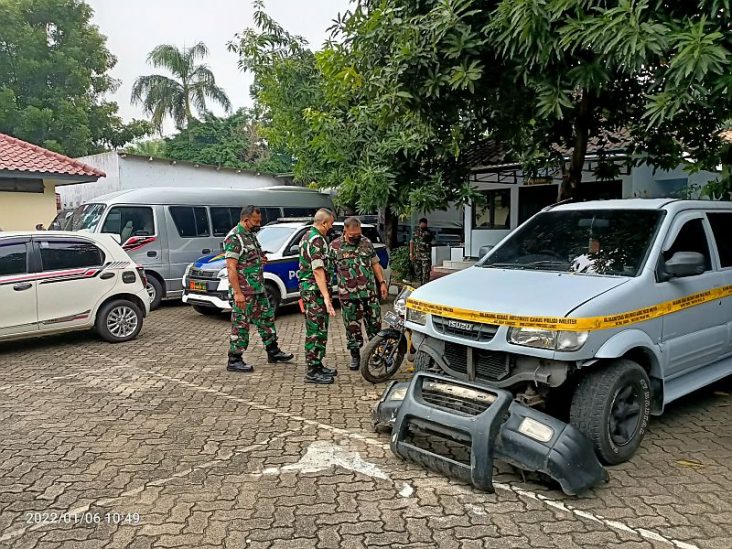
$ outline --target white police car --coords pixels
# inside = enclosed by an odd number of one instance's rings
[[[297,276],[299,257],[299,243],[306,231],[311,227],[312,219],[283,220],[263,226],[256,236],[268,258],[264,271],[266,291],[275,311],[282,305],[291,304],[299,299],[299,288]],[[197,312],[206,315],[212,315],[231,310],[228,293],[229,287],[224,252],[202,256],[186,269],[183,280],[184,291],[183,301],[192,305]],[[389,259],[387,249],[374,225],[362,224],[362,232],[373,244],[383,268],[388,269]],[[342,234],[343,222],[336,222],[333,227],[334,233],[332,238],[336,238]]]

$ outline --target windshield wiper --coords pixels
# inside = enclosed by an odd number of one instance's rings
[[[487,263],[480,266],[486,268],[508,268],[524,270],[526,265],[513,262],[500,262],[496,263]]]

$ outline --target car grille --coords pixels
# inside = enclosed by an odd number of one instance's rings
[[[446,383],[425,383],[421,389],[421,397],[428,404],[435,407],[449,410],[463,415],[474,416],[480,414],[489,408],[496,398],[484,391],[478,391],[474,389],[468,390],[467,394],[458,387],[456,391],[445,390]]]
[[[213,280],[217,280],[218,271],[209,271],[201,269],[192,268],[189,272],[188,278],[193,279]]]
[[[473,356],[475,371],[475,378],[487,381],[492,381],[497,382],[507,377],[510,373],[510,356],[508,353],[473,349]],[[451,369],[467,376],[468,372],[467,347],[448,342],[445,345],[444,357]]]
[[[476,342],[488,342],[492,340],[498,329],[498,325],[462,321],[458,321],[439,316],[432,316],[433,325],[436,331],[442,334],[449,335]]]

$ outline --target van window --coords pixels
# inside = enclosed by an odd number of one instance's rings
[[[315,214],[318,208],[288,208],[283,208],[284,216],[288,218],[297,217],[313,217]]]
[[[706,271],[711,269],[710,253],[707,238],[702,218],[688,220],[682,227],[670,249],[663,254],[664,260],[669,260],[677,252],[697,252],[702,254],[705,258]]]
[[[732,267],[732,213],[707,213],[712,229],[718,250],[720,259],[721,268]]]
[[[367,238],[374,244],[380,243],[382,242],[378,230],[374,227],[362,227],[362,234]]]
[[[179,234],[183,238],[205,237],[210,235],[207,215],[205,207],[171,206],[169,210]]]
[[[74,240],[41,240],[40,246],[42,265],[44,271],[54,271],[58,270],[100,266],[104,264],[105,255],[100,249],[90,242]]]
[[[91,232],[95,231],[104,211],[106,208],[106,204],[85,204],[76,208],[63,229],[72,231],[87,230]]]
[[[237,224],[240,218],[240,208],[218,207],[211,207],[210,209],[213,232],[214,236],[222,237],[227,235],[230,230]]]
[[[262,216],[262,225],[275,221],[281,217],[283,217],[280,208],[266,207],[268,208],[260,208]]]
[[[16,243],[0,244],[0,276],[23,274],[27,272],[27,247],[25,243]]]
[[[121,243],[124,244],[130,237],[137,236],[152,236],[156,234],[155,231],[154,220],[152,208],[144,206],[113,206],[108,213],[101,231],[102,233],[115,234],[119,235]]]

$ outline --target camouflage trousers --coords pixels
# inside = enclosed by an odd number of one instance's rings
[[[381,328],[381,307],[377,297],[373,296],[368,298],[356,299],[340,299],[342,315],[343,321],[346,329],[347,343],[347,349],[352,350],[360,348],[364,343],[361,325],[362,320],[365,326],[368,341],[373,338]]]
[[[246,303],[243,309],[237,307],[233,300],[233,296],[229,296],[232,309],[232,324],[229,354],[240,354],[248,348],[249,342],[250,324],[254,323],[258,330],[263,343],[266,347],[276,342],[277,338],[274,320],[274,312],[265,292],[246,296]]]
[[[328,335],[329,316],[325,304],[323,295],[317,291],[301,291],[301,296],[305,311],[306,326],[305,343],[305,357],[308,370],[314,370],[320,368],[325,354]]]
[[[418,257],[415,261],[414,266],[416,277],[420,284],[420,285],[424,285],[430,281],[431,268],[432,268],[431,258],[422,258]]]

